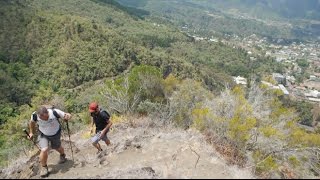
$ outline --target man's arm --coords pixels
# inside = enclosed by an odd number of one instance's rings
[[[72,116],[71,115],[70,113],[65,113],[64,116],[64,120],[66,120],[66,121],[70,120]]]
[[[93,132],[94,121],[92,117],[90,117],[91,121],[90,132],[91,135]]]
[[[29,130],[30,134],[29,132],[29,137],[27,138],[31,139],[33,136],[36,122],[31,119],[29,123]]]
[[[105,128],[102,130],[101,135],[102,136],[104,136],[112,125],[112,123],[110,119],[109,120]]]
[[[70,120],[72,116],[71,115],[70,113],[66,113],[62,111],[59,109],[54,109],[61,118],[66,121]]]

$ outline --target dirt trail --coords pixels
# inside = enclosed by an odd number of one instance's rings
[[[185,131],[168,127],[164,128],[156,127],[151,128],[144,125],[139,125],[133,128],[125,124],[119,124],[114,126],[113,130],[108,134],[113,144],[108,147],[104,144],[102,146],[104,150],[102,156],[98,158],[96,154],[96,149],[92,146],[89,138],[84,136],[85,130],[72,135],[71,140],[73,141],[74,161],[72,160],[69,142],[63,140],[63,146],[65,147],[68,161],[61,165],[57,164],[59,154],[55,151],[51,149],[48,162],[50,173],[49,178],[62,178],[66,179],[89,178],[221,178],[225,179],[234,178],[254,178],[248,170],[243,170],[236,167],[226,165],[225,161],[220,158],[211,145],[207,144],[201,134],[191,130]],[[10,167],[4,169],[0,175],[3,178],[39,178],[39,170],[38,155],[33,158],[28,160],[21,160]]]

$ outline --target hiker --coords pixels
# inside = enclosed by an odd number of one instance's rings
[[[112,123],[110,120],[110,116],[107,111],[100,108],[99,109],[99,105],[95,102],[91,102],[89,106],[89,111],[91,115],[91,120],[92,120],[90,133],[92,134],[93,132],[93,124],[95,124],[96,128],[95,135],[91,138],[93,146],[97,148],[98,150],[97,154],[99,155],[102,151],[102,149],[99,143],[100,140],[103,140],[106,144],[108,146],[111,144],[109,138],[108,140],[107,134],[112,124]]]
[[[61,145],[61,125],[58,119],[61,118],[67,121],[71,119],[71,114],[62,111],[58,109],[50,108],[46,108],[45,106],[41,106],[37,111],[32,114],[31,119],[29,124],[30,130],[29,139],[32,139],[34,133],[35,125],[38,124],[38,132],[39,130],[38,142],[41,150],[40,155],[40,163],[42,167],[40,174],[41,177],[45,177],[49,175],[47,163],[49,148],[49,141],[52,149],[54,149],[60,153],[60,158],[58,162],[60,164],[64,163],[67,159],[65,154],[64,149]]]

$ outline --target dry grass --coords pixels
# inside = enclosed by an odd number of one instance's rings
[[[221,154],[224,159],[226,160],[229,165],[236,165],[240,167],[244,167],[246,163],[247,160],[243,153],[235,146],[226,140],[219,138],[212,133],[208,132],[205,132],[205,138],[208,143],[212,144],[216,151]]]
[[[281,166],[277,169],[281,172],[282,178],[287,179],[296,179],[297,177],[296,173],[295,175],[293,168],[292,170],[288,165],[283,165]]]

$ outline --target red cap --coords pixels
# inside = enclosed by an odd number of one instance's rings
[[[96,102],[92,102],[91,104],[90,102],[89,108],[89,112],[95,112],[98,107],[98,104]]]

